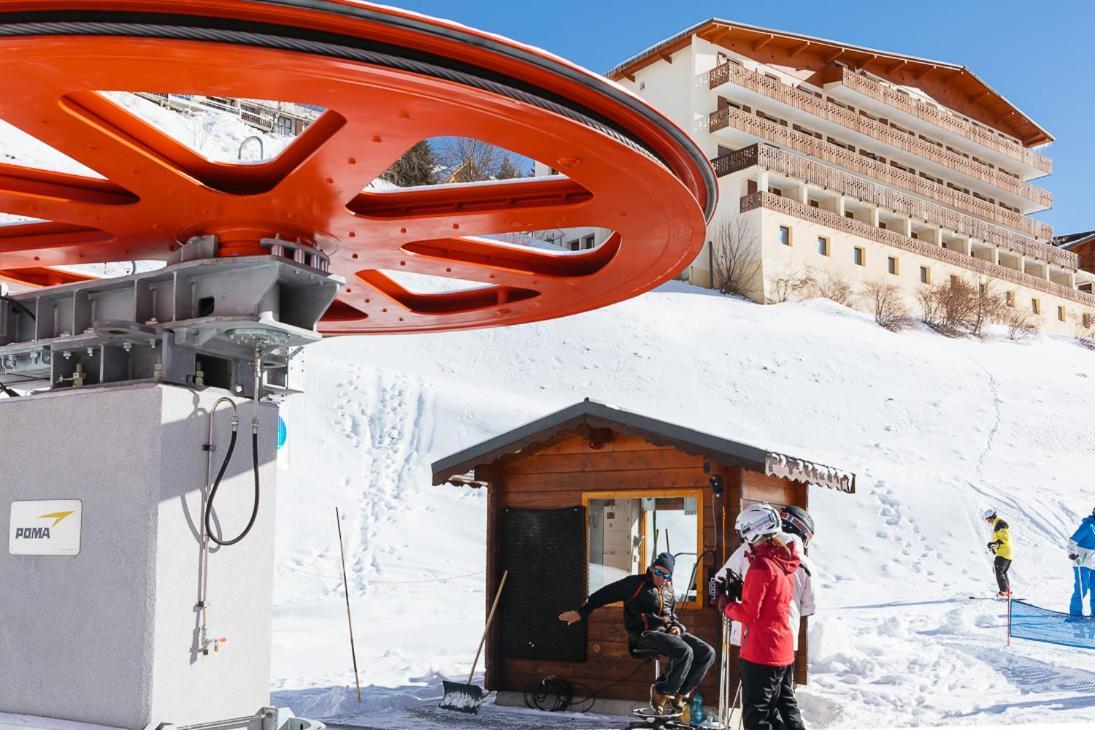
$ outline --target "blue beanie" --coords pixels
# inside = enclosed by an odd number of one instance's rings
[[[659,566],[664,568],[672,575],[675,565],[675,558],[671,553],[663,552],[658,555],[653,562],[651,566]]]

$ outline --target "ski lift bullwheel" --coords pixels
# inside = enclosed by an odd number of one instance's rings
[[[103,179],[0,163],[0,211],[32,219],[0,228],[0,277],[27,286],[53,286],[85,277],[54,267],[111,261],[167,260],[192,236],[216,235],[221,256],[270,255],[260,239],[279,238],[320,248],[347,283],[319,325],[327,335],[438,331],[538,321],[604,306],[641,293],[671,278],[697,255],[717,192],[710,164],[686,134],[640,100],[602,78],[542,51],[455,24],[384,7],[324,0],[80,0],[14,0],[0,10],[0,118],[94,171]],[[103,94],[114,90],[289,101],[326,110],[275,158],[252,165],[210,161]],[[416,142],[435,137],[471,137],[543,162],[561,174],[537,178],[380,191],[364,189]],[[589,252],[563,253],[510,244],[488,235],[584,226],[612,230],[608,241]],[[425,293],[404,285],[390,272],[408,272],[475,283],[458,291]]]

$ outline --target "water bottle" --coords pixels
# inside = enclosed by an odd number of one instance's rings
[[[706,721],[706,715],[703,704],[703,698],[698,689],[694,694],[691,702],[690,723],[692,727],[699,727]]]

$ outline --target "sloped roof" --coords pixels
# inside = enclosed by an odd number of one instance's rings
[[[686,453],[704,457],[724,465],[739,465],[751,470],[853,493],[855,485],[855,475],[845,471],[769,451],[606,405],[587,399],[432,463],[433,484],[441,484],[478,466],[489,464],[509,454],[532,450],[558,433],[586,426],[595,429],[609,429],[640,436],[657,445],[672,446]]]
[[[853,68],[862,68],[896,83],[907,84],[908,78],[890,78],[899,69],[903,75],[923,79],[936,75],[945,78],[947,85],[960,89],[965,102],[984,113],[974,115],[970,110],[958,108],[957,111],[980,117],[981,121],[1014,136],[1028,147],[1046,144],[1055,138],[965,66],[903,54],[899,54],[811,36],[755,26],[717,18],[712,18],[696,24],[650,47],[621,63],[605,74],[610,79],[619,80],[650,64],[667,57],[690,44],[692,35],[696,35],[712,43],[730,48],[734,44],[744,44],[755,51],[765,48],[783,47],[791,50],[791,55],[805,58],[817,55],[826,65],[838,61]]]
[[[1055,246],[1066,250],[1074,248],[1082,244],[1095,242],[1095,231],[1088,231],[1062,235],[1055,237],[1052,242]]]

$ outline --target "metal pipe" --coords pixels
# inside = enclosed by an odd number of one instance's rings
[[[206,521],[203,517],[201,521],[201,575],[198,607],[200,614],[199,652],[206,653],[209,641],[207,635],[208,579],[209,534],[206,528]],[[239,421],[237,405],[230,397],[220,397],[214,404],[209,415],[208,439],[205,448],[207,455],[207,465],[205,485],[202,491],[201,514],[205,515],[209,493],[211,476],[215,414],[219,406],[223,403],[230,405],[233,411],[233,428],[237,427]]]

